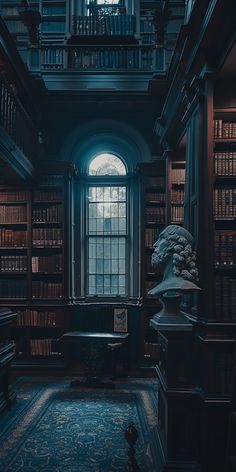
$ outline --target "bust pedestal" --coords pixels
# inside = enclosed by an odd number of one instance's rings
[[[163,306],[160,312],[154,315],[153,319],[150,320],[150,324],[155,330],[182,331],[192,331],[192,324],[188,319],[180,310],[181,295],[177,294],[171,295],[166,294],[161,296],[160,300]]]

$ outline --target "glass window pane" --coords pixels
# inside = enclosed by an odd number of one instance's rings
[[[109,240],[106,241],[105,239],[104,244],[104,258],[108,258],[107,259],[111,257],[111,246]]]
[[[116,203],[112,203],[110,204],[111,208],[111,217],[118,217],[118,204]]]
[[[119,287],[119,295],[125,295],[125,287],[123,286],[121,287]]]
[[[118,187],[111,187],[111,201],[118,201]]]
[[[120,218],[119,221],[119,233],[123,233],[122,234],[126,233],[126,219],[124,218]]]
[[[126,215],[126,204],[124,203],[120,203],[119,206],[119,217],[125,217]]]
[[[113,218],[111,224],[112,222],[112,231],[113,235],[114,233],[118,233],[118,220],[119,222],[118,218]]]
[[[119,200],[124,201],[126,200],[126,187],[119,187]]]
[[[111,264],[112,274],[117,274],[118,272],[118,260],[116,259],[112,259]]]
[[[96,157],[92,160],[89,166],[89,175],[126,175],[126,170],[124,165],[120,158],[112,154],[108,153],[102,153]]]
[[[117,286],[118,284],[118,276],[116,275],[111,275],[111,285],[113,286]]]
[[[96,273],[95,268],[95,259],[90,259],[89,262],[89,272],[90,274],[94,274]]]
[[[95,244],[89,243],[89,258],[95,258],[96,254],[96,248]]]
[[[111,222],[112,220],[110,218],[106,218],[104,221],[104,232],[109,233],[111,232]]]
[[[90,202],[89,207],[89,218],[96,218],[97,214],[96,216],[96,208],[97,208],[96,204],[91,204]]]
[[[99,274],[103,273],[103,259],[97,259],[96,262],[96,272]]]
[[[97,233],[101,233],[99,234],[103,233],[103,226],[104,220],[100,218],[98,219],[97,220]]]
[[[94,286],[95,284],[95,275],[90,275],[89,278],[89,284],[90,286]]]
[[[125,244],[121,244],[120,242],[119,247],[119,258],[124,259],[125,257]]]
[[[109,274],[111,271],[111,263],[110,259],[104,259],[104,273]]]
[[[111,284],[110,281],[110,275],[104,275],[104,286],[109,286],[109,288]]]
[[[93,219],[89,219],[89,233],[96,233],[96,219],[92,218]]]
[[[114,186],[116,187],[108,186],[90,186],[88,192],[88,256],[89,260],[88,269],[88,294],[111,295],[125,294],[126,280],[126,238],[118,235],[126,235],[126,187]]]
[[[124,274],[125,272],[125,261],[124,259],[120,259],[119,262],[119,273],[120,273]]]

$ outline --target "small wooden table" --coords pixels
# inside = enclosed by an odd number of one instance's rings
[[[101,380],[104,375],[104,360],[106,350],[105,347],[122,344],[123,354],[125,360],[124,364],[128,365],[128,351],[127,347],[128,345],[129,333],[105,332],[72,331],[64,334],[60,339],[64,342],[75,342],[77,345],[80,340],[88,340],[89,346],[86,358],[87,371],[85,373],[85,381],[72,381],[71,386],[103,387],[114,388],[114,384],[111,382],[105,382]],[[111,364],[114,365],[114,358],[111,359]],[[112,349],[111,356],[113,357],[114,353]]]

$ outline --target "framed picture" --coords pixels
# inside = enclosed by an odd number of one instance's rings
[[[127,309],[125,308],[114,308],[114,332],[122,332],[126,333],[128,330],[128,324]]]

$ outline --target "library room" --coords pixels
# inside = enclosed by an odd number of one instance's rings
[[[236,33],[234,0],[53,0],[0,0],[0,472],[225,472],[236,472],[236,116]]]

